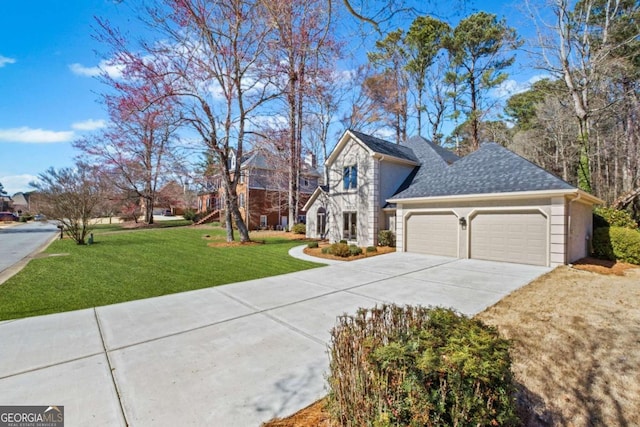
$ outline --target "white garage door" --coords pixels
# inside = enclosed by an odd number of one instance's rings
[[[406,226],[406,251],[411,252],[454,257],[458,257],[458,219],[456,215],[451,212],[445,213],[413,214],[407,219]]]
[[[480,212],[471,219],[470,228],[470,257],[472,258],[547,266],[547,238],[548,234],[547,227],[547,219],[540,211],[521,211],[517,212]]]

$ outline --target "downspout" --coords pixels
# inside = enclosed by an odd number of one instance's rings
[[[582,196],[582,193],[577,193],[577,197],[573,198],[569,203],[568,208],[568,224],[567,239],[565,239],[565,264],[569,264],[569,260],[570,240],[572,229],[572,210],[571,208],[573,203],[580,200]],[[587,240],[590,240],[590,236],[587,234]],[[588,254],[590,256],[590,250]]]

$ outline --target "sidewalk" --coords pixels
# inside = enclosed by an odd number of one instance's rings
[[[297,246],[289,250],[289,255],[295,258],[308,261],[330,265],[336,265],[343,264],[348,261],[343,261],[331,259],[321,258],[316,257],[305,254],[304,250],[308,245],[300,245],[302,246]]]

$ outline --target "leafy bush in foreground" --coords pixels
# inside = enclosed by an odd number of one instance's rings
[[[369,310],[362,309],[354,316],[341,316],[332,332],[329,383],[329,409],[334,421],[343,426],[373,426],[377,427],[404,426],[509,426],[518,424],[516,413],[507,341],[499,337],[495,329],[444,308],[405,307],[386,305]]]
[[[604,227],[594,230],[593,243],[594,254],[596,257],[611,260],[617,260],[634,264],[640,264],[640,232],[632,229],[620,227]]]

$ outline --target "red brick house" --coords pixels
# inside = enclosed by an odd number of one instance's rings
[[[288,180],[287,171],[278,165],[277,161],[261,151],[255,150],[244,156],[240,167],[241,175],[238,182],[237,189],[239,208],[249,230],[264,229],[288,229]],[[224,192],[221,176],[214,176],[207,179],[207,189],[198,194],[197,212],[213,212],[211,220],[219,220],[221,212],[224,207]],[[310,156],[303,161],[299,188],[300,196],[298,201],[300,208],[304,205],[318,185],[322,175],[317,171],[314,159]],[[306,222],[305,212],[301,210],[297,222]],[[231,156],[231,167],[235,167],[236,158]]]

